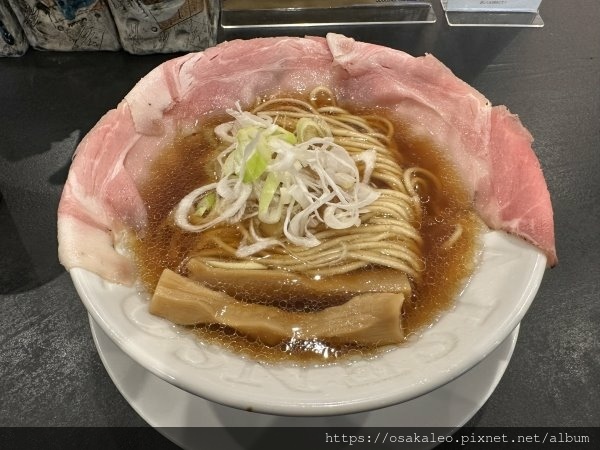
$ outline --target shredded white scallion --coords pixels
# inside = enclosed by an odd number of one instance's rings
[[[282,223],[283,236],[292,244],[307,247],[317,246],[320,242],[314,235],[314,230],[321,224],[332,229],[342,229],[360,225],[360,214],[379,197],[379,193],[369,185],[377,155],[375,150],[367,150],[353,157],[341,146],[334,142],[330,132],[322,122],[311,124],[309,119],[302,119],[294,133],[281,128],[267,115],[256,115],[244,110],[237,104],[237,108],[227,111],[235,120],[216,126],[215,134],[229,145],[217,158],[221,171],[219,181],[195,189],[180,201],[174,212],[175,223],[185,231],[200,232],[223,222],[232,223],[249,218],[268,224]],[[284,243],[273,237],[261,237],[251,222],[251,232],[237,250],[239,257],[250,256],[263,250]],[[214,192],[216,199],[203,202],[199,221],[189,222],[199,202]],[[357,162],[363,163],[362,181]],[[315,136],[318,131],[323,137]]]

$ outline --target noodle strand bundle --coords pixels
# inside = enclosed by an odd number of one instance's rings
[[[413,167],[407,172],[398,162],[401,158],[393,143],[394,126],[386,119],[379,117],[375,120],[355,115],[337,106],[333,93],[326,87],[317,87],[309,93],[307,101],[291,97],[274,98],[261,102],[248,113],[230,110],[236,121],[218,125],[214,132],[232,144],[220,155],[222,174],[220,179],[211,184],[194,190],[179,203],[175,213],[175,223],[186,231],[202,232],[226,222],[234,224],[242,234],[241,242],[224,248],[206,243],[197,244],[202,249],[190,255],[197,258],[259,261],[266,267],[305,273],[314,276],[326,276],[351,272],[373,264],[398,270],[417,281],[423,268],[421,251],[422,239],[418,230],[423,212],[416,183],[426,184],[416,175],[421,169]],[[360,171],[354,167],[342,177],[336,170],[344,170],[335,164],[322,172],[315,172],[313,183],[305,177],[286,183],[289,174],[277,172],[282,160],[295,171],[312,162],[299,159],[298,154],[291,154],[298,135],[299,147],[304,148],[301,135],[309,126],[314,129],[306,142],[310,147],[320,140],[333,143],[339,147],[325,147],[323,159],[331,152],[344,153],[349,160],[348,167],[353,166],[352,157],[363,167]],[[268,181],[272,175],[281,180],[276,182],[276,191],[270,193],[270,198],[288,198],[284,206],[279,206],[279,215],[270,224],[283,221],[281,208],[287,208],[284,224],[268,236],[260,236],[257,230],[261,229],[260,202]],[[267,132],[276,133],[286,139],[278,144],[284,148],[276,155],[268,147],[260,177],[253,177],[254,187],[250,188],[243,178],[245,174],[235,175],[232,162],[236,157],[238,167],[243,170],[267,144],[258,144]],[[357,205],[350,215],[356,217],[343,224],[331,218],[333,207],[344,212],[353,198]],[[209,214],[203,206],[200,216],[194,212],[207,196],[207,189],[214,190],[217,200],[212,202]],[[233,199],[224,201],[219,212],[220,184],[229,181],[237,187],[225,193]],[[239,134],[247,134],[250,125],[259,123],[260,127],[241,147]],[[337,176],[350,189],[354,189],[354,196],[346,194],[344,189],[333,180]],[[309,195],[305,198],[296,193],[299,184],[309,186],[304,188]],[[293,233],[290,229],[300,215],[303,225]],[[314,99],[327,98],[327,105],[319,107]],[[437,178],[429,172],[427,178],[439,186]],[[237,128],[239,135],[223,133],[225,127],[230,133]],[[240,186],[246,186],[245,195],[241,197]],[[365,190],[363,201],[355,195]],[[328,184],[317,186],[318,180]],[[236,213],[229,205],[235,203]],[[257,190],[253,202],[252,192]]]

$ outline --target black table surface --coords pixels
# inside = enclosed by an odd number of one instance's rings
[[[600,25],[600,4],[593,0],[544,0],[540,11],[546,25],[541,29],[513,28],[449,28],[438,4],[434,4],[438,18],[436,24],[414,25],[230,32],[221,32],[220,40],[271,34],[320,35],[332,30],[369,42],[386,45],[417,55],[432,53],[495,104],[507,104],[535,137],[534,148],[543,168],[553,201],[559,265],[545,274],[536,298],[523,320],[517,345],[507,370],[493,395],[468,424],[475,427],[550,426],[600,426]],[[148,426],[116,389],[100,361],[90,333],[88,317],[68,275],[57,261],[56,209],[75,146],[105,112],[114,107],[144,74],[173,55],[132,56],[125,53],[57,53],[30,50],[24,57],[0,59],[0,253],[0,426],[103,427]]]

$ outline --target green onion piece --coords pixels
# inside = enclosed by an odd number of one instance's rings
[[[290,144],[296,144],[297,140],[296,136],[292,133],[288,131],[283,128],[278,126],[276,132],[272,133],[272,137],[282,140]]]
[[[273,152],[272,141],[279,140],[292,144],[296,144],[296,138],[293,134],[282,128],[277,126],[272,131],[268,132],[258,129],[258,127],[247,127],[240,130],[237,135],[238,145],[236,152],[241,150],[242,155],[246,155],[246,148],[254,143],[254,148],[250,149],[250,154],[246,159],[244,171],[242,178],[244,183],[253,183],[261,177],[267,168],[272,158]],[[256,140],[258,135],[258,142]]]
[[[193,216],[202,217],[213,208],[216,202],[216,193],[213,191],[204,196],[197,204],[195,212],[192,214]]]
[[[296,125],[295,133],[298,138],[298,142],[305,142],[313,138],[323,138],[331,135],[331,133],[320,124],[310,118],[304,117],[299,119]]]
[[[259,219],[264,222],[277,222],[279,220],[261,220],[264,218],[266,219],[268,215],[270,205],[276,192],[280,185],[280,181],[276,173],[270,172],[268,174],[259,196]]]
[[[252,183],[259,179],[260,177],[265,171],[270,161],[271,161],[272,149],[264,135],[260,135],[257,143],[255,147],[246,161],[243,176],[243,183]]]

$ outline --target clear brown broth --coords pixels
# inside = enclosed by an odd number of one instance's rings
[[[443,192],[428,191],[421,231],[424,241],[423,255],[426,265],[422,280],[413,287],[412,298],[403,304],[402,323],[407,336],[418,332],[436,321],[442,313],[450,307],[474,269],[482,224],[472,209],[471,202],[452,166],[440,156],[442,152],[427,140],[413,137],[409,125],[395,122],[396,144],[403,158],[403,166],[418,166],[429,170],[439,178],[443,186]],[[216,180],[215,159],[221,145],[213,135],[214,126],[228,118],[214,117],[192,133],[180,133],[151,166],[150,175],[140,190],[149,212],[147,229],[136,240],[133,246],[140,276],[147,291],[152,293],[163,270],[167,268],[185,275],[184,261],[190,249],[197,245],[198,234],[185,232],[171,225],[169,214],[182,197],[196,187]],[[282,343],[279,347],[267,347],[238,334],[233,330],[217,325],[195,327],[194,331],[202,339],[218,343],[236,352],[268,362],[287,360],[303,363],[322,362],[355,355],[374,355],[380,349],[370,349],[353,346],[329,345],[323,342]],[[287,308],[305,311],[319,309],[331,303],[331,298],[308,298]],[[446,250],[442,245],[454,231],[456,224],[462,225],[463,234],[456,244]],[[261,302],[261,298],[252,298],[252,293],[240,293],[239,299]],[[282,288],[282,299],[277,304],[286,308],[285,291]],[[385,111],[371,110],[369,114],[387,115]],[[236,233],[233,226],[230,233]]]

